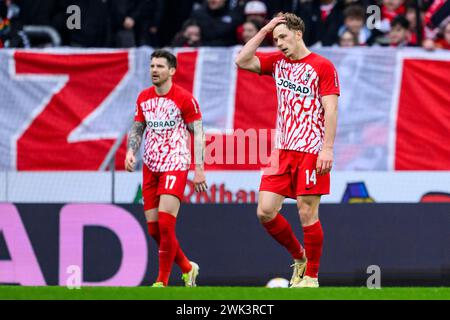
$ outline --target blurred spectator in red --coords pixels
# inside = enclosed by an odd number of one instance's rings
[[[248,42],[251,38],[255,36],[258,32],[264,25],[260,23],[260,22],[256,20],[251,19],[247,21],[242,25],[242,32],[241,37],[240,44],[244,44]],[[273,46],[273,38],[271,37],[266,37],[260,46],[262,47],[269,46]]]
[[[201,29],[195,20],[188,19],[183,25],[182,28],[175,36],[170,46],[177,47],[197,47],[202,45],[201,40]]]
[[[262,27],[257,20],[250,20],[245,22],[242,26],[243,26],[242,30],[242,41],[239,43],[243,44],[247,43],[252,37],[256,35],[261,28]],[[263,45],[260,46],[267,46],[267,44]]]
[[[427,39],[423,41],[423,46],[426,50],[443,49],[450,50],[450,16],[440,24],[442,25],[439,32],[436,37],[436,40],[431,39]]]
[[[393,19],[391,23],[391,29],[388,35],[389,41],[390,46],[399,47],[403,47],[411,45],[410,43],[411,35],[409,22],[404,15],[399,15]]]
[[[445,28],[447,23],[450,16],[450,0],[435,0],[429,7],[426,12],[424,17],[425,31],[425,39],[422,44],[425,49],[430,50],[434,49],[435,45],[434,39],[438,38],[438,42],[443,40],[437,36],[442,36],[442,32]]]
[[[30,47],[29,39],[26,35],[22,30],[23,25],[20,16],[20,9],[14,1],[10,0],[0,0],[0,48],[26,48]]]
[[[344,32],[349,31],[355,35],[357,40],[356,45],[366,45],[371,35],[370,31],[365,25],[365,11],[363,7],[359,5],[350,5],[344,9],[344,24],[339,30],[338,35],[341,37]]]
[[[197,21],[201,29],[202,35],[201,35],[203,46],[228,46],[236,44],[236,29],[243,19],[237,15],[235,11],[231,11],[228,6],[226,0],[207,0],[204,6],[197,10],[193,11],[191,18]]]
[[[450,16],[443,25],[440,36],[436,41],[435,44],[436,48],[447,49],[445,50],[450,50]]]
[[[359,45],[358,43],[358,39],[356,35],[350,31],[348,30],[344,30],[340,35],[338,45],[341,47],[354,47]]]
[[[381,12],[382,16],[381,24],[380,29],[381,32],[386,33],[390,31],[391,27],[391,23],[395,17],[399,15],[403,15],[406,13],[405,0],[382,0]]]
[[[248,39],[248,34],[255,30],[259,31],[268,21],[267,18],[267,8],[264,2],[260,1],[255,1],[253,0],[246,3],[244,7],[244,11],[245,23],[241,24],[236,30],[236,35],[238,43],[244,44],[250,39],[244,40],[244,29],[246,29],[247,37]],[[269,33],[261,46],[268,46],[272,44],[272,37],[271,33]]]
[[[10,30],[10,22],[8,18],[7,20],[7,7],[6,3],[2,0],[0,0],[0,48],[4,48],[6,45],[5,43],[8,39],[9,34]]]
[[[310,0],[312,1],[299,2],[295,13],[302,18],[305,24],[305,32],[303,36],[305,42],[308,47],[315,44],[319,44],[323,46],[330,46],[337,43],[339,39],[338,34],[339,27],[343,25],[343,13],[344,1],[339,0]]]
[[[447,20],[450,15],[450,0],[434,0],[428,8],[425,14],[424,18],[424,22],[427,27],[431,32],[435,28],[436,34],[443,25],[443,22]]]
[[[383,0],[382,3],[382,18],[386,18],[390,21],[394,21],[392,20],[399,15],[405,14],[406,12],[405,1],[403,0]]]

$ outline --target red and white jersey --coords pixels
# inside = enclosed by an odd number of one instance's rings
[[[337,72],[331,62],[318,54],[312,53],[300,60],[290,60],[281,53],[262,54],[257,53],[261,67],[261,74],[272,75],[275,80],[278,100],[277,124],[275,149],[293,150],[308,153],[317,154],[321,150],[324,137],[324,109],[321,103],[321,97],[327,95],[340,94]]]
[[[201,114],[198,103],[192,95],[187,91],[174,83],[167,94],[162,96],[157,95],[155,87],[151,87],[142,91],[139,95],[136,104],[135,121],[142,122],[146,122],[146,128],[143,160],[150,170],[156,172],[160,172],[184,170],[188,170],[191,162],[191,156],[188,143],[190,134],[187,129],[187,124],[196,120],[201,119]]]

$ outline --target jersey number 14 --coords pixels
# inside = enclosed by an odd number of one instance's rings
[[[306,176],[306,184],[307,186],[311,184],[311,183],[315,185],[317,181],[316,178],[316,170],[312,170],[310,174],[310,170],[305,170]]]

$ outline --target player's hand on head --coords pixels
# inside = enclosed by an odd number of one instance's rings
[[[196,168],[193,181],[194,185],[194,190],[197,192],[201,192],[206,191],[208,187],[206,182],[206,178],[203,169],[200,169]]]
[[[333,149],[327,148],[323,148],[319,153],[317,161],[316,168],[317,174],[322,175],[324,175],[330,172],[332,168],[333,162]]]
[[[282,16],[279,16],[275,17],[262,28],[267,32],[272,32],[277,25],[281,23],[285,23],[286,21],[284,17]]]
[[[133,172],[136,164],[136,159],[132,151],[128,151],[126,155],[125,162],[125,169],[129,172]]]

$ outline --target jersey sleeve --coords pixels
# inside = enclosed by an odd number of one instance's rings
[[[136,122],[145,122],[145,118],[143,114],[142,107],[141,109],[139,102],[139,98],[136,102],[135,110],[135,114],[134,119]]]
[[[273,71],[273,66],[275,62],[276,62],[279,55],[278,53],[257,53],[256,56],[259,59],[261,71],[260,72],[261,75],[272,75]]]
[[[196,99],[192,96],[186,96],[182,105],[181,112],[182,110],[182,116],[186,124],[198,120],[202,118],[199,105]]]
[[[335,94],[339,96],[340,94],[340,89],[338,77],[337,72],[333,64],[329,60],[325,60],[321,67],[319,77],[319,94],[322,96]]]

